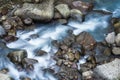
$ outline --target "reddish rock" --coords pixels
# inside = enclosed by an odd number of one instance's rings
[[[90,50],[94,49],[94,47],[96,43],[95,39],[92,37],[94,36],[92,36],[87,32],[83,32],[79,34],[76,38],[76,42],[79,44],[84,45],[82,46],[86,49],[84,50]]]
[[[93,4],[91,3],[79,1],[73,1],[72,4],[71,8],[72,6],[73,10],[74,8],[79,10],[83,12],[83,13],[87,13],[85,12],[89,11],[93,9]]]
[[[4,39],[7,43],[15,41],[19,38],[16,37],[11,35],[9,35],[4,38]]]

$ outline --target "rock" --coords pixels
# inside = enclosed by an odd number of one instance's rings
[[[22,0],[22,2],[33,3],[39,3],[43,1],[44,0]]]
[[[120,74],[120,67],[119,62],[120,64],[120,59],[115,59],[115,60],[109,63],[97,66],[94,70],[94,73],[97,75],[101,76],[103,78],[105,78],[101,80],[117,80]]]
[[[0,27],[0,36],[4,36],[6,33],[5,29],[1,26]]]
[[[116,45],[119,46],[120,46],[120,33],[118,34],[117,35],[115,41],[116,41]]]
[[[14,17],[9,17],[4,21],[3,22],[3,26],[9,33],[9,29],[10,31],[11,29],[15,31],[17,30],[15,29],[23,29],[24,28],[23,23],[21,19],[22,18],[20,18],[16,16],[12,16]]]
[[[6,68],[5,68],[1,70],[0,69],[0,73],[6,74],[10,71]]]
[[[64,25],[65,24],[67,24],[67,20],[65,19],[58,19],[57,22]]]
[[[78,61],[80,58],[80,53],[78,52],[74,54],[76,60]]]
[[[62,15],[57,11],[55,11],[54,15],[54,19],[61,19],[62,17]]]
[[[5,35],[4,39],[6,43],[9,43],[17,40],[18,38],[14,36],[10,35],[6,36]]]
[[[120,21],[116,21],[118,22],[115,22],[114,26],[115,28],[120,27]]]
[[[96,43],[95,39],[87,32],[83,32],[79,34],[76,38],[76,42],[79,44],[83,45],[83,47],[87,50],[92,50],[94,47]]]
[[[81,55],[84,53],[84,49],[83,46],[77,43],[73,43],[72,46],[72,52],[76,54],[74,55],[78,55],[78,54],[75,53],[79,53],[80,56]]]
[[[70,34],[64,38],[63,43],[64,44],[68,46],[68,47],[71,46],[72,46],[72,45],[75,41],[75,35],[71,34],[73,33],[68,33]]]
[[[42,56],[47,54],[48,53],[42,50],[40,50],[36,51],[36,54],[34,55],[38,56]]]
[[[14,63],[17,64],[21,63],[23,59],[27,57],[27,52],[24,50],[15,50],[17,51],[13,51],[8,54],[8,58]]]
[[[34,68],[34,66],[33,65],[37,63],[38,63],[38,61],[34,59],[29,58],[25,58],[22,60],[22,64],[25,69],[29,71],[29,70],[33,70]]]
[[[30,38],[34,39],[39,38],[39,35],[37,34],[33,34],[29,36],[31,37]]]
[[[77,9],[74,9],[70,10],[70,18],[71,16],[72,20],[76,20],[80,22],[82,22],[82,17],[83,15],[81,11]]]
[[[73,53],[68,53],[67,55],[69,60],[72,61],[74,61],[75,57]]]
[[[120,47],[113,47],[112,51],[114,55],[120,55]]]
[[[0,73],[0,80],[12,80],[11,77],[7,74]]]
[[[93,76],[93,71],[87,71],[82,73],[83,80],[92,80]]]
[[[5,16],[2,16],[0,20],[1,22],[6,20],[7,18],[7,16],[3,15]]]
[[[63,17],[64,18],[68,18],[70,14],[70,10],[67,4],[60,4],[56,6],[55,7]]]
[[[61,59],[59,59],[56,64],[59,66],[61,66],[63,62],[63,60]]]
[[[72,7],[73,9],[77,9],[81,11],[82,11],[83,14],[87,14],[85,13],[93,9],[93,4],[87,2],[77,1],[73,1],[72,3]]]
[[[8,31],[8,36],[6,37],[13,37],[14,40],[16,37],[15,38],[16,34],[16,30],[12,29]]]
[[[112,32],[108,34],[105,39],[108,44],[114,44],[115,42],[115,32]]]
[[[32,80],[30,78],[26,77],[25,78],[23,77],[19,80]]]
[[[26,18],[23,20],[24,24],[29,25],[31,25],[33,22],[31,18]]]
[[[95,57],[96,63],[98,63],[98,64],[110,61],[111,57],[110,59],[111,53],[111,49],[105,46],[100,43],[97,43],[97,44],[94,50],[96,54],[94,55]]]
[[[53,6],[54,0],[45,0],[43,1],[42,2],[38,4],[28,3],[24,3],[22,8],[17,9],[14,13],[15,15],[23,17],[28,17],[32,19],[42,21],[47,21],[45,22],[49,21],[53,18],[54,14],[54,6],[53,8],[54,4]]]
[[[11,29],[12,27],[12,26],[8,21],[4,21],[3,24],[4,28],[7,30]]]
[[[81,76],[77,69],[73,68],[70,68],[66,66],[62,66],[61,65],[60,70],[57,74],[59,76],[57,76],[59,80],[81,80]]]
[[[55,0],[55,5],[62,4],[68,4],[70,6],[74,0]]]
[[[120,33],[120,21],[116,21],[118,22],[114,23],[115,32],[118,33]]]

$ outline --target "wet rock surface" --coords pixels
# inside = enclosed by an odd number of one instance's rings
[[[24,50],[16,50],[18,51],[13,51],[8,54],[9,59],[14,63],[18,64],[22,62],[23,59],[27,57],[27,52]]]
[[[28,70],[26,71],[34,70],[34,64],[38,63],[38,61],[34,59],[26,58],[25,57],[22,61],[22,66],[23,64],[24,69]]]
[[[42,56],[47,54],[48,53],[42,50],[37,50],[35,55],[38,56]]]

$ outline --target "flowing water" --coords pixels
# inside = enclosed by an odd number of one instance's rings
[[[16,36],[20,38],[16,41],[8,44],[6,45],[10,48],[12,48],[11,50],[7,48],[0,48],[0,68],[7,68],[9,69],[9,73],[15,80],[19,80],[21,75],[22,76],[29,77],[33,80],[58,80],[52,74],[46,71],[43,70],[48,68],[55,69],[57,70],[55,65],[56,63],[51,57],[57,52],[57,48],[52,45],[51,42],[54,40],[60,40],[64,39],[64,37],[68,35],[68,30],[73,30],[73,34],[78,35],[80,32],[85,31],[86,31],[93,35],[94,37],[97,41],[103,41],[106,35],[109,31],[110,28],[111,30],[110,23],[110,19],[113,17],[120,17],[119,11],[120,13],[120,8],[119,3],[120,5],[120,0],[96,0],[94,10],[104,10],[112,12],[114,14],[105,15],[101,13],[97,13],[93,12],[89,13],[85,18],[85,21],[82,23],[76,20],[77,21],[73,20],[75,21],[70,20],[67,25],[62,25],[59,23],[55,22],[48,24],[36,24],[37,28],[31,31],[18,31]],[[23,71],[19,72],[15,67],[14,64],[9,61],[6,56],[10,50],[11,51],[15,49],[24,49],[27,51],[28,57],[29,58],[35,59],[38,60],[39,63],[35,64],[34,67],[35,67],[33,72],[29,73],[29,74]],[[46,51],[48,54],[44,56],[38,57],[34,55],[34,51],[38,49],[40,49]],[[88,56],[84,56],[83,59],[80,60],[78,64],[81,64],[85,62],[85,58]],[[34,34],[38,34],[40,36],[36,38],[33,38],[30,36]]]

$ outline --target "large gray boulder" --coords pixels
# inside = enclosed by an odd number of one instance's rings
[[[120,59],[115,59],[115,60],[109,63],[97,66],[94,70],[94,71],[96,74],[97,76],[97,74],[103,78],[105,79],[103,80],[120,80],[117,78],[120,78]]]
[[[22,17],[30,17],[32,19],[42,21],[49,21],[53,18],[54,14],[54,4],[53,6],[54,0],[45,0],[43,1],[42,2],[38,4],[30,3],[24,3],[22,8],[17,9],[14,13],[16,15]]]

